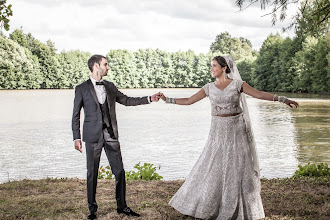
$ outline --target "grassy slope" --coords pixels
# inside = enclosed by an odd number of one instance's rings
[[[0,219],[85,219],[88,212],[87,205],[85,180],[75,179],[45,179],[41,180],[27,180],[11,182],[0,184]],[[262,196],[266,219],[330,219],[330,177],[326,178],[312,178],[280,179],[262,180]],[[182,215],[167,204],[167,203],[184,181],[177,181],[129,181],[127,185],[127,202],[131,208],[141,214],[143,219],[194,219]],[[132,219],[116,213],[116,204],[114,196],[114,181],[103,180],[99,180],[97,192],[97,199],[99,207],[98,214],[99,219]]]

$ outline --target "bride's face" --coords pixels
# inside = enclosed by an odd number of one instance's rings
[[[220,65],[216,60],[212,60],[211,63],[211,73],[213,78],[217,78],[221,76],[223,73],[225,68],[220,66]]]

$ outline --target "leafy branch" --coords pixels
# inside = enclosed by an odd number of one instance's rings
[[[8,0],[0,0],[0,27],[2,30],[3,26],[5,30],[8,31],[9,31],[9,26],[10,28],[9,21],[9,17],[13,15],[12,6],[10,3],[7,7],[6,2]]]
[[[275,25],[277,21],[277,14],[280,13],[279,21],[283,21],[286,17],[287,8],[289,4],[296,4],[300,3],[298,7],[298,11],[297,15],[292,18],[291,24],[287,27],[282,29],[285,31],[293,27],[297,29],[302,29],[307,30],[308,34],[315,36],[319,36],[324,34],[328,30],[329,26],[330,10],[330,4],[328,0],[271,0],[236,0],[235,5],[239,7],[241,11],[245,10],[253,4],[260,3],[261,9],[262,11],[269,7],[273,7],[272,12],[262,15],[261,17],[272,15],[272,25]],[[249,2],[249,5],[247,7],[243,7],[245,2]]]

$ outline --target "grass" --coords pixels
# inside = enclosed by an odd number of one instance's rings
[[[86,219],[88,214],[86,192],[86,180],[74,179],[52,179],[48,178],[40,180],[26,180],[9,182],[0,184],[0,219]],[[266,219],[330,219],[330,177],[309,178],[300,178],[274,179],[262,179],[262,190],[261,194],[266,215]],[[127,184],[127,203],[133,210],[141,214],[141,219],[195,219],[181,214],[167,204],[170,199],[182,184],[183,180],[171,181],[140,181],[129,181]],[[97,191],[97,199],[99,207],[98,214],[98,219],[135,219],[116,214],[116,208],[114,180],[99,180]]]

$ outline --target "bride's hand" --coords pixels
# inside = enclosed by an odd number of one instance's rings
[[[166,96],[162,93],[161,92],[160,98],[164,101],[166,101]]]
[[[292,100],[288,99],[285,101],[285,104],[289,106],[290,108],[294,107],[292,105],[296,106],[296,108],[299,107],[299,104],[296,102]]]

